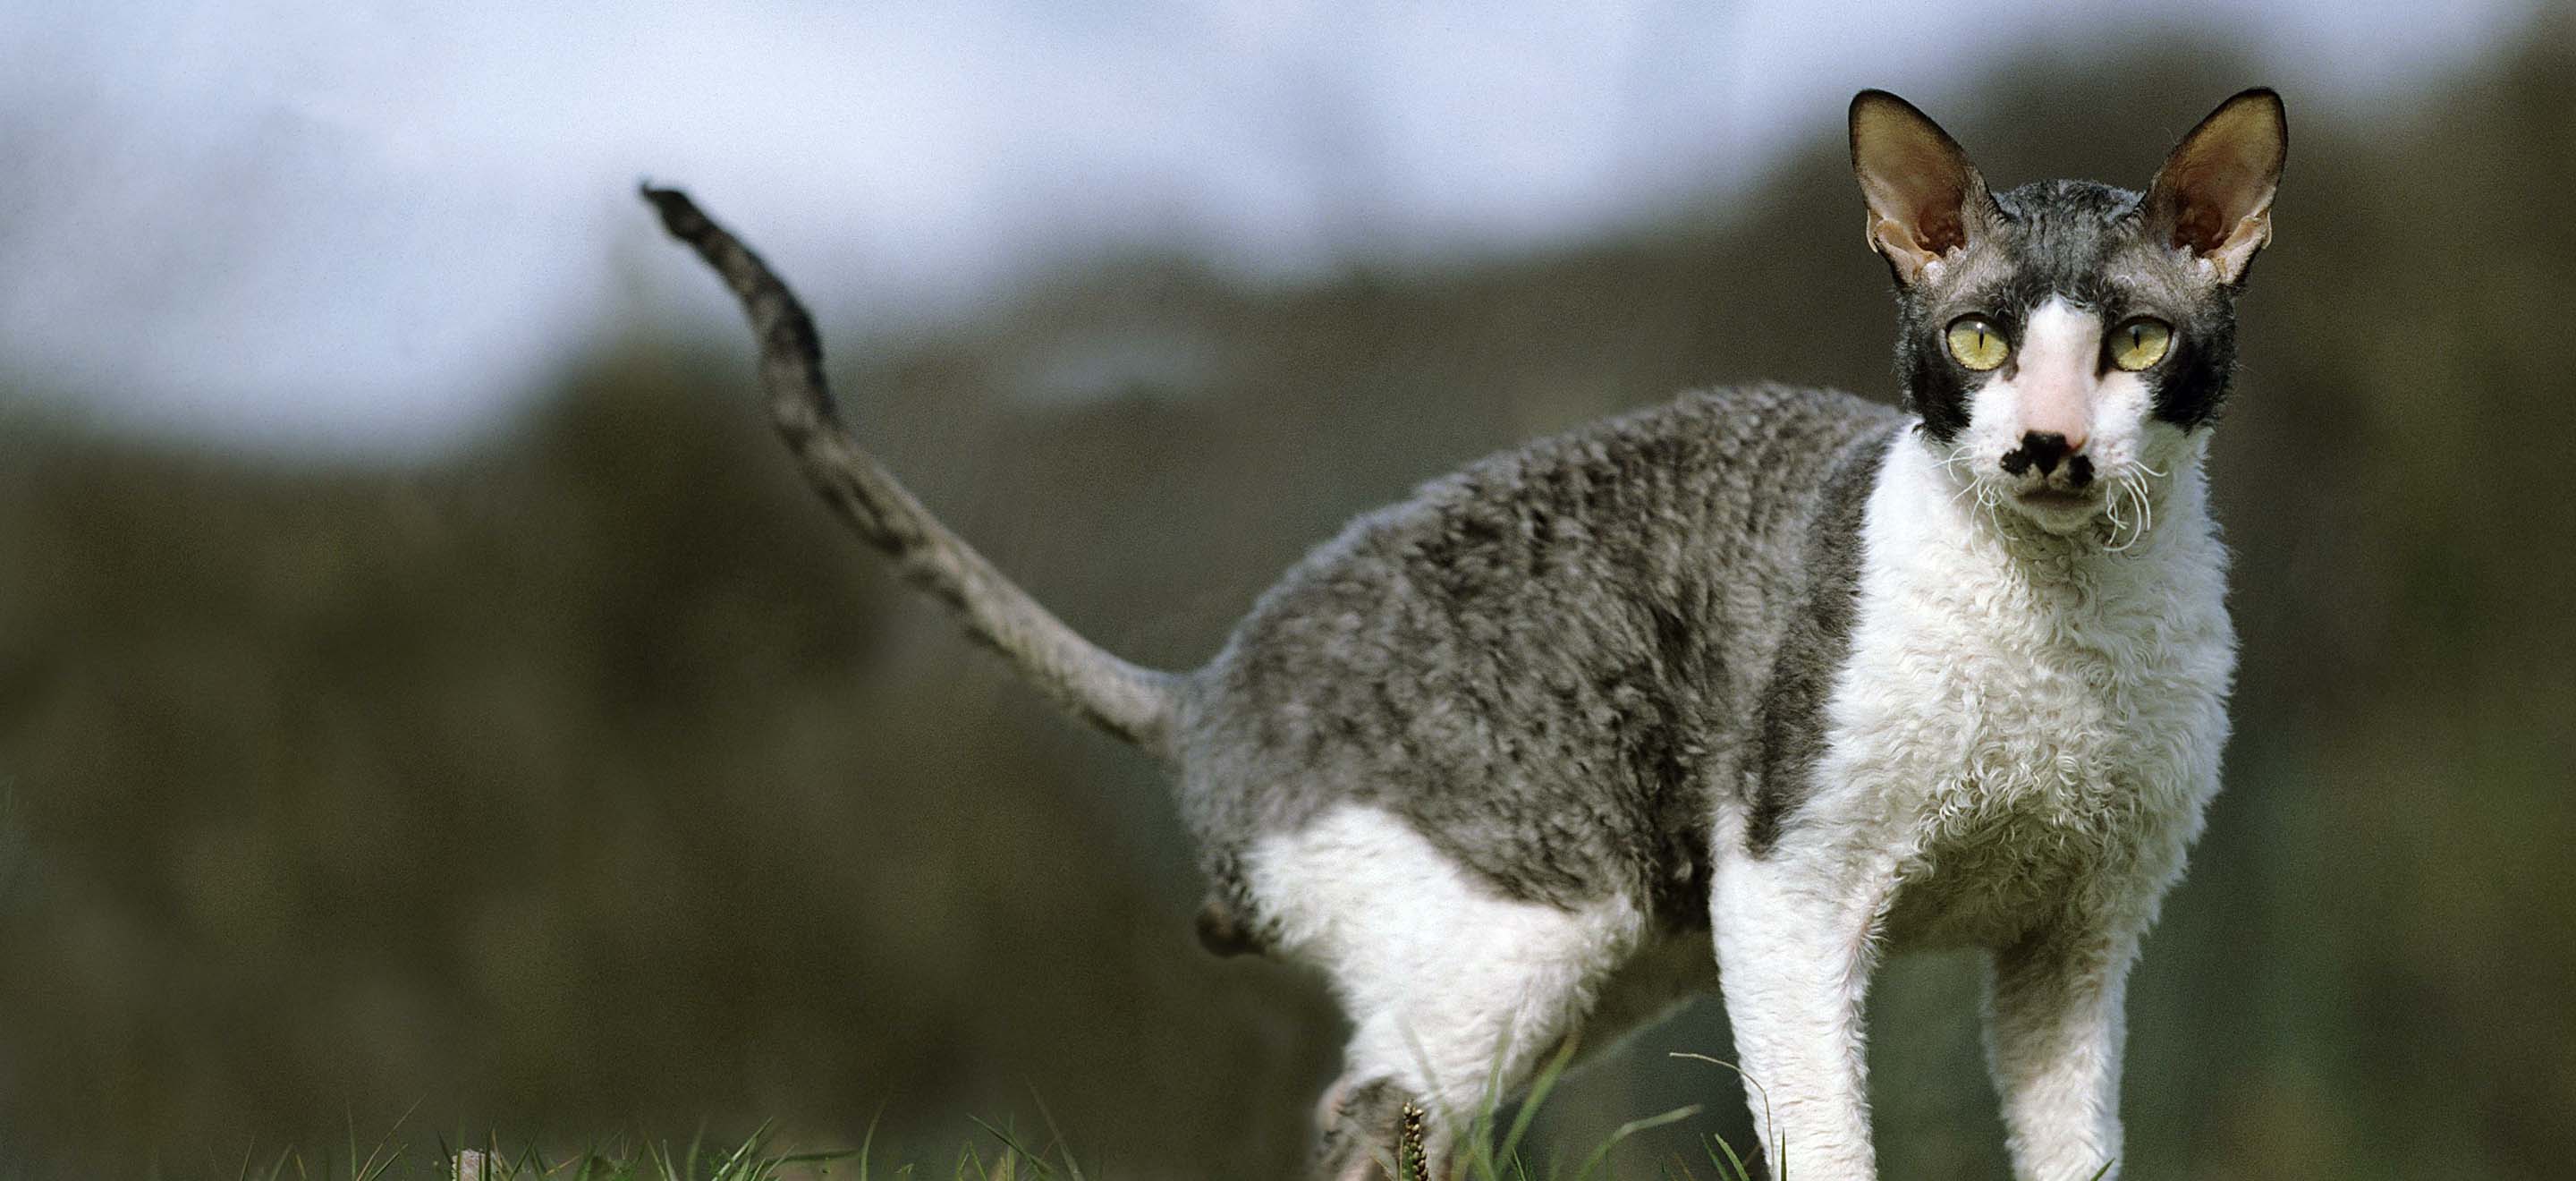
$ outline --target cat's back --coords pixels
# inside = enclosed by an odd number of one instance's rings
[[[1228,850],[1258,833],[1299,826],[1336,803],[1355,803],[1397,814],[1511,895],[1573,904],[1616,890],[1687,898],[1706,791],[1740,743],[1805,585],[1812,528],[1841,471],[1870,461],[1904,417],[1891,408],[1839,392],[1763,386],[1700,392],[1497,454],[1422,486],[1410,499],[1358,518],[1266,592],[1214,662],[1193,677],[1182,719],[1183,802],[1221,877]]]

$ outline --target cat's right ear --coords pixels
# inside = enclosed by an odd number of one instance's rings
[[[1970,244],[1995,211],[1987,186],[1960,146],[1925,114],[1903,99],[1882,90],[1863,90],[1851,101],[1849,121],[1853,167],[1868,206],[1867,241],[1888,260],[1899,282],[1911,286],[1949,254]]]

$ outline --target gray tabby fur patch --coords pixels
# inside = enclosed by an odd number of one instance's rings
[[[1619,892],[1651,901],[1656,919],[1671,927],[1705,926],[1711,789],[1812,755],[1811,742],[1762,736],[1812,732],[1817,688],[1837,657],[1830,638],[1849,611],[1857,508],[1899,413],[1845,394],[1768,386],[1702,393],[1494,456],[1426,485],[1410,500],[1359,518],[1267,592],[1216,659],[1186,682],[1177,732],[1183,806],[1222,904],[1245,908],[1239,857],[1262,834],[1298,827],[1335,802],[1363,803],[1407,818],[1439,849],[1510,897],[1572,907]]]

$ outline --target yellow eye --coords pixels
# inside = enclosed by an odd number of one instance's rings
[[[2169,350],[2172,330],[2165,322],[2149,318],[2129,320],[2113,330],[2108,341],[2110,358],[2119,369],[2133,372],[2148,369],[2162,360]]]
[[[1967,316],[1953,322],[1947,330],[1946,339],[1949,350],[1959,363],[1970,370],[1987,371],[1999,367],[2010,354],[2010,346],[1995,325],[1981,317]]]

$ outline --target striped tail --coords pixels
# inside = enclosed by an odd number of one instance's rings
[[[959,612],[970,635],[1008,657],[1041,689],[1083,719],[1152,752],[1169,758],[1176,679],[1170,674],[1136,667],[1097,647],[1060,621],[929,514],[878,460],[858,445],[843,425],[822,373],[819,337],[803,305],[759,256],[709,218],[681,191],[644,186],[642,192],[673,236],[695,249],[719,274],[743,304],[760,343],[759,372],[778,431],[817,491],[860,536],[893,558],[904,577]]]

